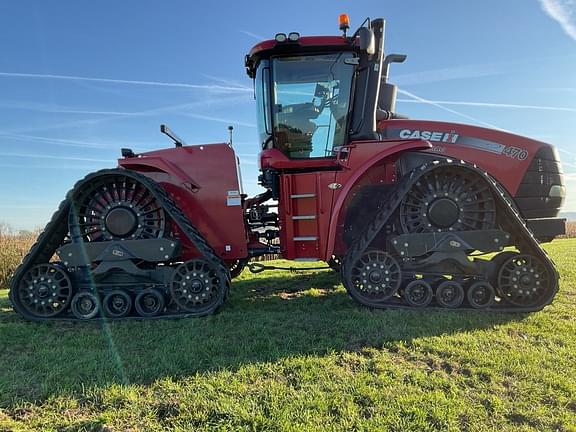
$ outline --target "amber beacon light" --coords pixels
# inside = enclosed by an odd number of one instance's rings
[[[343,31],[345,37],[347,31],[350,27],[350,20],[348,14],[340,14],[339,17],[339,28],[342,32]]]

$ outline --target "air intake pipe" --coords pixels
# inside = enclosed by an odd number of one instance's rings
[[[391,63],[403,63],[408,56],[399,54],[390,54],[385,57],[383,64],[383,69],[379,92],[378,105],[376,115],[377,121],[392,119],[403,119],[407,117],[395,113],[396,112],[397,86],[388,82],[389,70]]]
[[[383,47],[384,41],[384,27],[385,23],[383,19],[379,18],[370,22],[368,29],[364,28],[359,29],[373,34],[373,43],[370,43],[370,49],[362,50],[360,55],[355,96],[354,97],[353,115],[351,123],[351,133],[350,138],[353,140],[371,140],[379,138],[376,128],[377,121],[376,117],[376,113],[378,106],[380,84],[382,73]]]

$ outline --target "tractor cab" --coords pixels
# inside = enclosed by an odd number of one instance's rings
[[[305,159],[334,158],[341,147],[346,145],[352,140],[376,139],[376,120],[394,106],[395,91],[384,91],[381,98],[379,88],[390,86],[383,79],[383,39],[384,23],[382,19],[368,20],[351,36],[345,36],[349,25],[347,16],[342,16],[339,28],[345,32],[342,36],[316,37],[302,37],[297,33],[278,33],[274,40],[265,41],[255,46],[246,57],[247,74],[254,80],[257,109],[258,132],[263,150],[277,149],[285,157],[292,160]]]
[[[255,207],[269,199],[278,200],[278,234],[281,254],[286,258],[303,260],[324,259],[329,242],[327,230],[337,222],[331,220],[336,200],[352,171],[342,169],[346,162],[360,163],[374,155],[376,147],[383,149],[377,127],[377,121],[394,106],[395,91],[379,91],[386,87],[387,62],[403,56],[383,57],[384,19],[366,20],[350,37],[346,33],[349,27],[348,17],[343,15],[339,26],[343,33],[339,36],[301,36],[297,33],[279,33],[272,39],[255,45],[246,57],[247,74],[254,80],[258,130],[261,145],[259,182],[267,191],[249,202],[249,207]],[[364,144],[352,157],[352,147],[360,143]],[[380,96],[389,94],[389,100]]]

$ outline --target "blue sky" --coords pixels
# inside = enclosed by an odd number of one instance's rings
[[[491,125],[558,145],[561,152],[570,193],[565,211],[576,211],[576,58],[576,3],[572,0],[491,0],[464,2],[458,0],[385,2],[381,1],[310,1],[272,2],[108,1],[88,2],[68,1],[52,2],[23,0],[16,2],[0,2],[0,220],[22,230],[43,226],[75,180],[96,169],[114,166],[121,146],[143,151],[172,145],[168,139],[159,134],[159,123],[166,123],[190,144],[226,141],[228,124],[235,126],[235,147],[241,158],[245,190],[250,194],[258,193],[256,156],[258,151],[251,83],[243,69],[243,57],[260,38],[271,38],[277,32],[298,31],[302,34],[338,34],[337,14],[348,12],[355,28],[366,16],[386,18],[386,51],[409,54],[406,64],[393,66],[392,79],[403,91],[397,110],[412,117]]]

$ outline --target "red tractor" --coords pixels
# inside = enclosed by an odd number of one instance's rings
[[[196,316],[214,313],[226,300],[232,279],[251,258],[273,253],[297,261],[325,261],[340,271],[345,288],[358,303],[373,308],[418,308],[477,309],[508,312],[535,312],[551,302],[558,289],[558,273],[540,244],[565,232],[565,221],[557,217],[566,194],[558,152],[548,144],[497,130],[458,124],[407,119],[395,113],[396,87],[388,82],[390,64],[405,61],[405,55],[383,54],[384,20],[368,20],[351,36],[346,35],[348,23],[343,16],[340,36],[302,37],[297,33],[282,34],[254,46],[246,58],[247,73],[254,82],[261,153],[259,182],[267,191],[249,199],[242,191],[238,161],[231,143],[184,146],[166,127],[162,130],[175,140],[176,147],[139,154],[124,148],[118,167],[89,174],[72,188],[14,275],[11,284],[10,299],[16,311],[30,320]],[[497,253],[490,260],[480,256]]]

